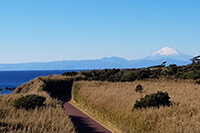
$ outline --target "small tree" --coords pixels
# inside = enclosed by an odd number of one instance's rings
[[[143,88],[142,85],[138,84],[140,85],[137,85],[135,91],[137,92],[142,93]]]
[[[172,74],[173,75],[177,73],[178,68],[176,64],[170,64],[168,69],[171,75]]]
[[[200,59],[200,55],[198,56],[196,56],[189,60],[193,61],[192,62],[192,64],[197,63],[195,62],[200,62],[200,61],[199,57]]]
[[[165,61],[160,65],[163,67],[165,67],[166,61]]]

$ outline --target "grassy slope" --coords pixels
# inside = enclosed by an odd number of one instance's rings
[[[174,73],[174,67],[172,70],[167,68],[155,68],[137,70],[133,69],[129,70],[120,70],[116,69],[108,70],[95,70],[87,72],[74,72],[64,73],[68,76],[56,75],[36,78],[18,88],[10,95],[0,96],[0,132],[62,132],[74,132],[74,128],[71,122],[62,109],[58,100],[52,99],[54,97],[58,94],[65,94],[72,92],[66,88],[71,87],[73,81],[76,81],[73,85],[73,99],[104,120],[107,120],[123,131],[128,132],[200,132],[200,108],[199,104],[200,98],[199,96],[200,90],[199,86],[194,84],[195,81],[187,80],[180,81],[170,80],[166,80],[136,81],[139,80],[149,78],[156,78],[166,76],[169,78],[179,78],[199,79],[199,63],[197,63],[179,67]],[[171,99],[175,104],[171,107],[151,108],[144,110],[132,110],[135,101],[148,94],[159,91],[168,92]],[[36,109],[28,112],[22,109],[17,110],[12,107],[13,100],[28,94],[34,94],[41,95],[46,97],[46,107],[41,109]],[[78,80],[92,80],[115,81],[135,81],[133,82],[115,83],[87,81],[77,81]],[[134,91],[137,84],[141,84],[144,88],[144,92],[140,94]]]
[[[8,95],[0,96],[0,132],[11,132],[28,133],[26,132],[33,133],[53,133],[57,132],[62,133],[73,133],[75,132],[74,127],[70,119],[63,110],[62,105],[59,100],[53,99],[51,98],[47,92],[43,91],[44,87],[49,83],[47,82],[53,81],[54,83],[59,82],[60,82],[67,79],[66,78],[61,76],[51,76],[47,77],[43,77],[37,78],[17,88],[12,94]],[[46,106],[42,108],[27,111],[23,109],[15,109],[12,104],[13,104],[13,100],[14,100],[28,94],[35,94],[43,96],[47,97],[46,98]]]
[[[121,130],[125,132],[162,132],[166,133],[171,132],[200,132],[200,96],[200,86],[196,84],[191,80],[171,80],[161,79],[159,80],[152,80],[129,82],[122,83],[116,82],[116,83],[93,81],[81,81],[73,83],[73,89],[72,91],[74,100],[89,110],[94,114],[102,119],[109,121]],[[151,108],[146,109],[142,110],[132,110],[136,100],[138,100],[143,97],[147,94],[153,93],[158,91],[168,92],[171,99],[169,99],[175,103],[171,107]],[[139,84],[143,85],[144,91],[142,94],[135,92],[135,87]]]

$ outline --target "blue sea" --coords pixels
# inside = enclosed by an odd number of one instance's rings
[[[0,71],[0,89],[5,89],[6,87],[10,88],[14,88],[20,86],[24,83],[28,82],[33,79],[40,76],[46,76],[54,74],[61,74],[65,72],[74,71],[81,71],[79,70],[44,70],[42,71]],[[12,90],[8,90],[4,91],[0,91],[0,94],[4,95],[5,94],[9,94],[13,92]]]

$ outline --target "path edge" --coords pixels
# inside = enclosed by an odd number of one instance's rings
[[[68,102],[78,109],[87,115],[92,119],[102,126],[109,130],[113,133],[122,133],[122,131],[120,131],[114,127],[114,125],[107,121],[106,122],[102,122],[105,120],[100,119],[96,119],[95,115],[90,112],[90,111],[85,109],[79,104],[73,100],[71,100]],[[104,124],[106,123],[109,125]]]

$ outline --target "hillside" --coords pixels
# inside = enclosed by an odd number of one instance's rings
[[[184,66],[179,66],[172,64],[166,67],[164,62],[162,65],[147,68],[133,69],[109,69],[73,72],[67,72],[61,75],[54,75],[35,78],[29,82],[17,87],[13,93],[9,95],[0,96],[1,105],[0,108],[0,131],[30,132],[34,130],[38,132],[51,132],[55,131],[62,132],[74,132],[75,130],[69,118],[67,117],[62,108],[62,101],[76,101],[80,108],[84,108],[96,117],[111,124],[111,126],[116,127],[118,130],[126,132],[182,132],[180,131],[187,132],[199,132],[199,112],[198,93],[200,89],[200,63],[197,57],[193,61],[191,64]],[[171,107],[150,108],[139,110],[133,110],[133,106],[135,102],[149,94],[155,93],[157,91],[162,91],[168,93],[172,102]],[[34,94],[46,97],[45,107],[28,111],[22,109],[16,110],[13,106],[14,101],[19,98],[30,94]],[[140,85],[144,88],[141,93],[135,92],[135,86]],[[55,122],[60,123],[62,120],[62,124],[54,124]],[[44,128],[39,128],[41,124]],[[30,116],[25,118],[24,115]],[[52,115],[55,117],[47,117]]]
[[[15,90],[12,94],[0,96],[0,132],[2,133],[6,132],[25,133],[53,133],[57,132],[62,133],[75,133],[75,128],[71,120],[66,114],[63,110],[62,106],[62,102],[59,100],[54,98],[54,94],[63,93],[62,86],[63,85],[66,87],[68,85],[69,81],[65,76],[53,75],[55,76],[43,77],[39,77],[32,80],[15,89]],[[39,108],[39,107],[34,109],[28,110],[22,109],[24,108],[16,109],[14,106],[15,101],[18,99],[23,98],[21,97],[32,95],[32,94],[42,96],[46,98],[44,106]],[[65,96],[68,92],[65,87],[64,91]],[[49,86],[55,87],[57,88],[56,91],[55,92],[55,88],[49,88]],[[62,88],[59,90],[57,90],[58,88]]]
[[[172,64],[166,67],[164,63],[161,65],[153,66],[148,68],[132,69],[113,69],[93,70],[89,71],[73,72],[67,72],[62,75],[71,76],[78,76],[82,75],[82,79],[85,80],[96,80],[105,81],[120,82],[131,81],[147,79],[167,78],[186,79],[192,79],[196,80],[200,79],[200,62],[194,62],[194,63],[186,65],[187,66],[177,66],[176,64]]]

